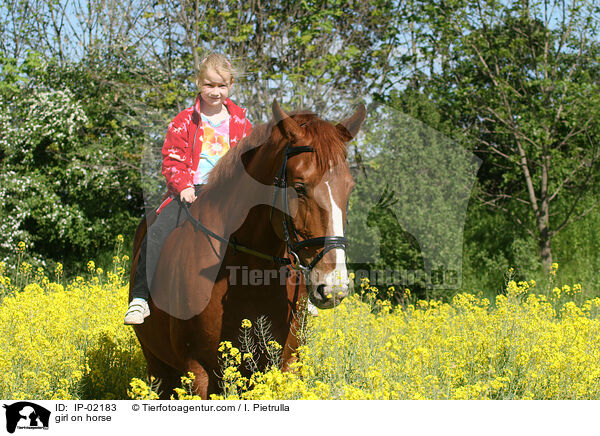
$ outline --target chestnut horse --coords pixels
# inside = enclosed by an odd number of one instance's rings
[[[273,121],[255,128],[251,134],[221,159],[211,173],[207,184],[189,209],[189,218],[172,232],[164,244],[151,286],[150,315],[143,324],[134,327],[148,364],[148,374],[160,380],[161,397],[167,399],[180,384],[180,375],[194,372],[193,391],[204,399],[219,391],[219,343],[226,340],[239,347],[240,326],[244,318],[253,321],[264,316],[271,325],[270,334],[282,347],[283,368],[287,369],[297,347],[298,311],[308,297],[317,308],[325,309],[333,307],[347,295],[349,281],[345,263],[346,240],[343,236],[349,195],[354,184],[346,158],[346,143],[356,135],[365,117],[364,105],[350,118],[336,124],[321,119],[314,114],[285,114],[275,100],[272,105]],[[134,260],[130,279],[132,283],[147,222],[143,219],[134,238]]]

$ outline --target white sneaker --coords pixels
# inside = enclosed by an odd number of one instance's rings
[[[142,324],[145,318],[150,315],[149,307],[147,301],[141,298],[134,298],[130,303],[126,314],[124,320],[124,325],[129,325]]]
[[[313,303],[309,300],[307,300],[307,305],[306,307],[309,313],[314,317],[318,316],[319,314],[318,308],[312,304]]]

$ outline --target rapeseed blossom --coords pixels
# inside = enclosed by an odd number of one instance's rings
[[[8,399],[108,399],[125,397],[128,383],[133,376],[143,377],[145,364],[133,331],[122,324],[121,316],[127,306],[127,289],[120,276],[100,286],[98,277],[92,277],[89,281],[79,277],[70,283],[63,284],[51,281],[38,271],[35,281],[18,290],[11,287],[11,295],[5,295],[0,304],[0,372],[4,375],[0,380],[0,397]],[[10,279],[1,272],[0,277],[0,286],[10,284]],[[56,273],[62,272],[61,264]]]
[[[268,319],[244,319],[240,325],[241,348],[224,341],[220,346],[222,392],[215,399],[593,399],[600,398],[600,297],[583,301],[581,284],[554,284],[543,294],[534,280],[518,281],[509,276],[505,292],[492,301],[461,292],[449,301],[414,301],[409,290],[404,290],[400,307],[377,299],[378,290],[366,278],[361,281],[361,293],[348,296],[336,309],[320,311],[319,317],[306,317],[298,334],[303,341],[288,372],[279,369],[282,345],[268,337]],[[87,268],[92,276],[87,279],[81,276],[70,282],[61,281],[62,265],[57,265],[52,282],[43,270],[22,267],[17,270],[28,278],[13,280],[7,276],[5,264],[0,264],[0,290],[3,296],[0,306],[0,394],[5,399],[67,399],[156,398],[158,380],[145,381],[145,363],[132,329],[121,324],[127,302],[124,266],[125,256],[119,256],[113,271],[104,272],[91,261]],[[171,394],[178,399],[199,399],[193,391],[193,373],[182,377],[182,386]],[[266,355],[269,367],[260,371],[257,365],[262,354]],[[258,344],[251,339],[258,332],[264,339]]]
[[[494,302],[465,293],[457,294],[450,303],[419,301],[403,310],[391,307],[388,302],[374,301],[368,297],[372,287],[366,279],[361,284],[365,298],[354,295],[346,299],[334,310],[320,312],[320,316],[311,320],[309,339],[298,351],[298,360],[292,365],[293,371],[283,373],[278,367],[253,374],[245,383],[243,391],[236,389],[233,397],[226,394],[212,397],[218,399],[520,399],[594,399],[600,397],[600,298],[587,301],[581,305],[557,299],[534,294],[535,281],[508,281],[505,295],[499,295]],[[562,295],[575,296],[580,290],[580,285],[564,286],[557,288]],[[231,392],[225,380],[225,392]]]

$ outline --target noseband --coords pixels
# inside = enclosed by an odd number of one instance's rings
[[[274,181],[274,186],[281,189],[275,189],[273,202],[271,210],[271,218],[276,203],[279,191],[282,191],[283,232],[288,254],[291,256],[291,266],[295,269],[301,270],[308,274],[325,255],[329,251],[335,249],[346,249],[349,243],[348,239],[343,236],[324,236],[300,240],[299,236],[294,225],[290,214],[289,203],[287,192],[287,180],[286,176],[287,168],[287,164],[289,157],[306,152],[315,152],[314,148],[307,146],[303,146],[291,147],[289,141],[286,146],[283,162],[281,167]],[[311,262],[307,266],[303,263],[298,254],[301,249],[315,246],[323,248]]]
[[[274,181],[275,190],[271,213],[271,219],[279,191],[282,191],[283,230],[287,251],[290,257],[280,257],[263,253],[240,244],[235,240],[231,241],[216,234],[206,227],[190,213],[187,203],[183,202],[176,195],[177,199],[195,230],[200,230],[208,236],[225,243],[232,247],[235,253],[239,251],[284,265],[288,265],[295,269],[308,274],[325,255],[329,251],[335,249],[346,249],[349,243],[348,239],[342,236],[324,236],[300,240],[290,214],[286,175],[288,158],[304,152],[315,152],[314,148],[307,146],[291,147],[289,142],[286,146],[283,163]],[[301,249],[313,246],[324,247],[308,265],[304,264],[297,253]]]

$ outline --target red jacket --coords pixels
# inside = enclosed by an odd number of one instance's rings
[[[169,125],[165,141],[162,150],[163,159],[162,172],[166,179],[168,191],[163,202],[158,209],[157,214],[177,195],[186,188],[193,187],[193,179],[194,173],[193,168],[197,168],[202,148],[203,129],[200,120],[200,95],[197,95],[194,106],[186,109],[177,115]],[[235,104],[228,98],[224,103],[231,117],[229,129],[230,139],[230,148],[236,146],[240,140],[248,135],[252,129],[252,125],[246,118],[246,110]],[[195,146],[192,154],[192,145],[194,141],[196,135]]]

